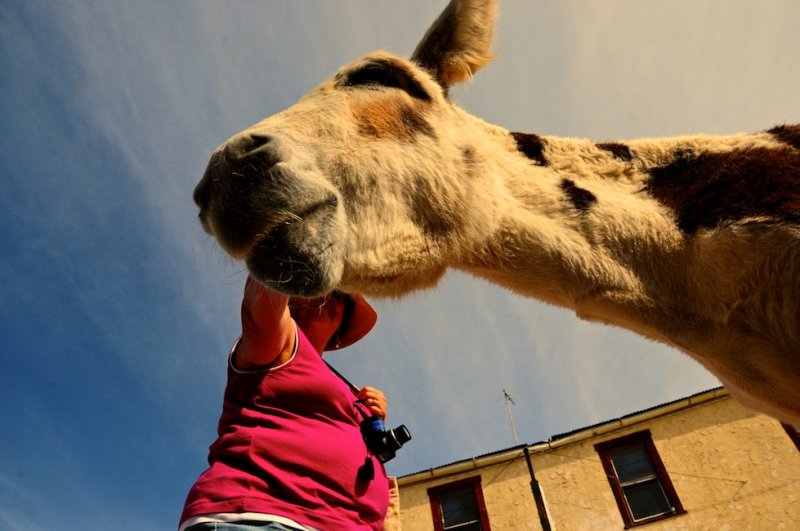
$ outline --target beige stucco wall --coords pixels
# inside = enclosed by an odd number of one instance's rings
[[[647,529],[733,529],[800,529],[800,454],[778,422],[766,416],[754,413],[740,406],[730,398],[723,398],[642,424],[534,456],[534,466],[543,491],[553,529],[623,529],[623,522],[593,444],[645,429],[650,430],[656,447],[687,514],[649,524]]]
[[[686,512],[682,515],[650,524],[647,529],[731,529],[800,529],[800,454],[778,422],[769,417],[751,412],[727,396],[586,440],[532,454],[534,468],[541,487],[553,529],[623,529],[623,521],[593,445],[648,428]],[[514,459],[487,467],[401,486],[401,517],[403,531],[434,530],[427,491],[430,487],[480,475],[492,530],[541,529],[530,486],[530,479],[524,457],[520,451]]]

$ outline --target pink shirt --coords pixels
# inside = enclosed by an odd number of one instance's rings
[[[199,478],[188,495],[180,521],[203,514],[248,512],[280,515],[305,525],[322,529],[362,530],[381,529],[388,505],[388,480],[383,466],[367,451],[358,423],[363,418],[354,405],[356,398],[344,382],[331,372],[298,328],[297,350],[293,358],[282,366],[265,371],[251,372],[237,371],[229,361],[228,379],[218,431],[219,437],[210,447],[208,468]],[[375,472],[373,480],[360,479],[357,472],[370,459]]]

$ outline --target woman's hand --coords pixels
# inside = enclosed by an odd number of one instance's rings
[[[365,386],[358,393],[357,397],[368,409],[372,414],[380,417],[385,420],[387,415],[388,405],[386,398],[383,392],[375,387]]]

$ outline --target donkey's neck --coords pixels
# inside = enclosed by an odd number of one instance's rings
[[[492,135],[498,142],[494,170],[504,196],[499,202],[495,228],[463,268],[523,294],[575,310],[582,317],[627,327],[659,340],[680,344],[686,329],[693,334],[712,325],[738,294],[725,292],[727,286],[716,286],[716,296],[705,296],[702,281],[710,273],[699,268],[717,267],[696,259],[697,247],[687,243],[687,230],[695,231],[712,222],[684,220],[688,227],[680,226],[682,218],[676,215],[683,190],[657,183],[658,172],[670,167],[683,153],[696,157],[704,153],[719,153],[775,144],[768,134],[722,137],[698,136],[616,143],[596,143],[585,140],[492,131]],[[747,268],[736,269],[736,246],[721,247],[718,259],[737,276],[747,272]],[[732,291],[736,279],[730,278]]]

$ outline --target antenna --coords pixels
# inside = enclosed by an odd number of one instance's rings
[[[511,405],[515,405],[513,398],[514,395],[509,394],[505,389],[502,390],[506,404],[507,411],[513,434],[515,445],[519,445],[518,438],[511,410]]]

